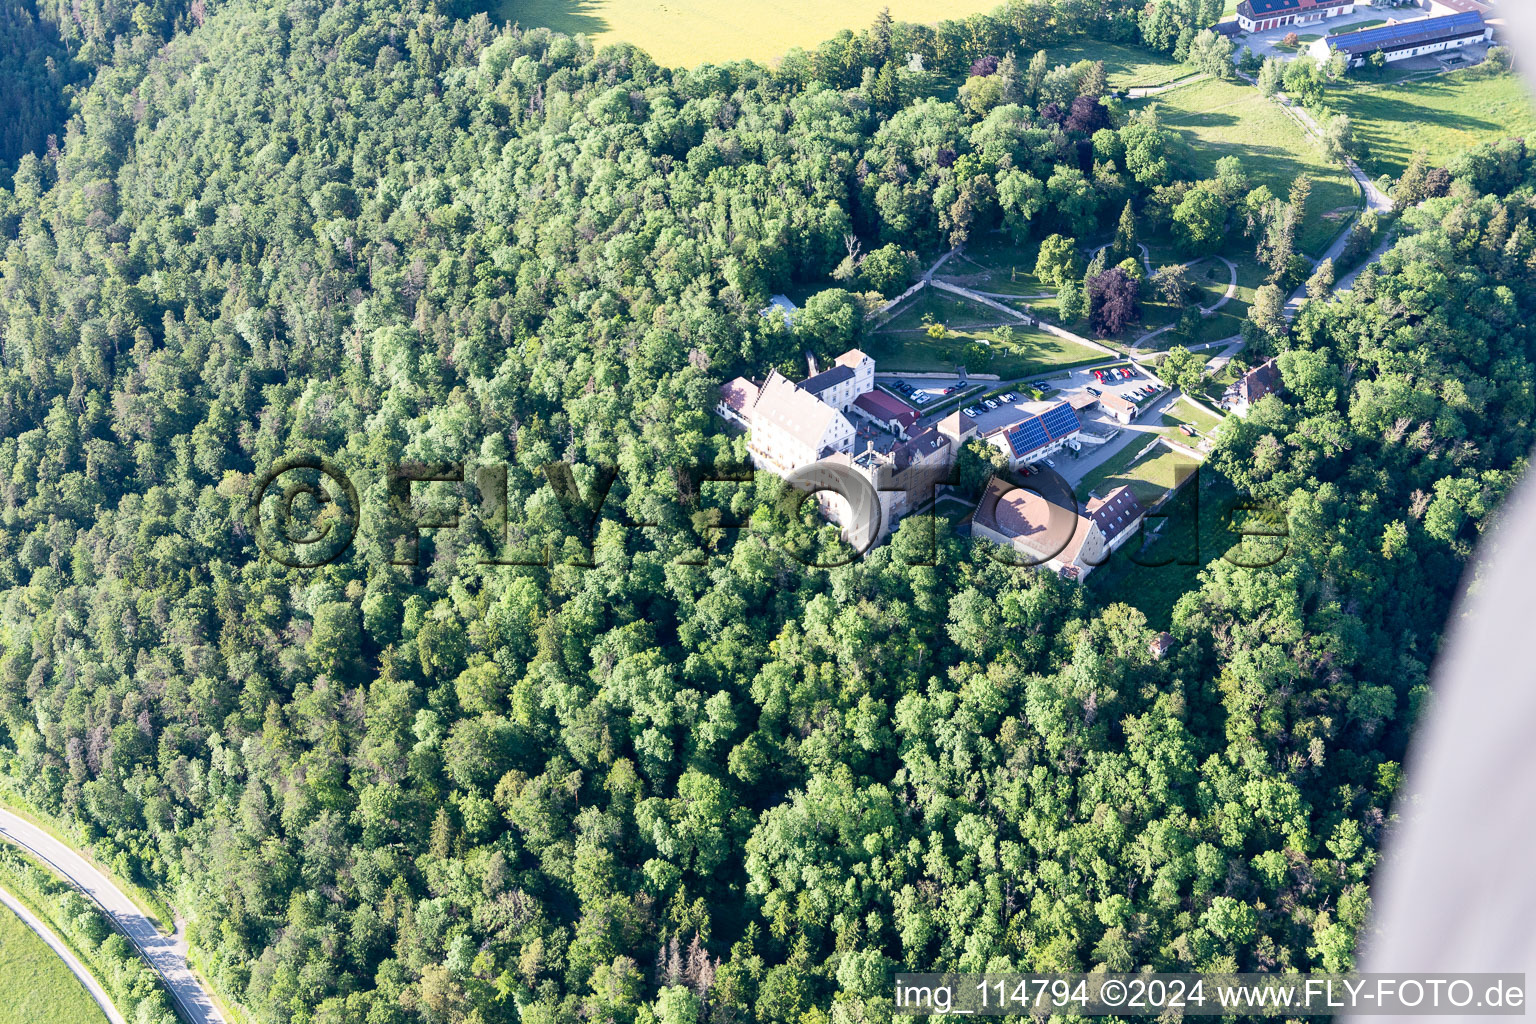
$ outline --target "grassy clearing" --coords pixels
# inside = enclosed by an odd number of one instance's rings
[[[806,0],[758,0],[752,3],[730,3],[720,0],[503,0],[494,8],[501,19],[527,27],[544,26],[566,33],[587,35],[599,46],[624,41],[638,45],[664,65],[685,66],[749,59],[768,64],[795,46],[813,49],[845,28],[855,30],[869,26],[882,8],[888,6],[894,19],[927,24],[994,9],[998,0],[842,0],[834,5]]]
[[[1136,456],[1151,438],[1135,439],[1107,462],[1091,471],[1080,483],[1080,491],[1085,494],[1090,491],[1102,497],[1121,486],[1129,486],[1143,506],[1149,506],[1178,484],[1198,464],[1194,459],[1160,445],[1141,459]]]
[[[1536,110],[1519,77],[1511,74],[1491,75],[1477,68],[1391,84],[1355,79],[1329,90],[1326,102],[1351,118],[1360,150],[1362,167],[1371,175],[1400,175],[1415,150],[1423,149],[1437,166],[1476,145],[1508,137],[1531,137],[1536,134]]]
[[[34,1024],[44,1021],[54,1024],[104,1024],[106,1017],[60,958],[8,908],[0,906],[0,991],[7,995],[0,1003],[0,1024]]]
[[[1306,223],[1299,232],[1298,247],[1311,255],[1319,255],[1340,231],[1337,221],[1323,216],[1340,208],[1360,206],[1359,192],[1346,170],[1330,158],[1279,105],[1264,100],[1252,87],[1210,79],[1169,91],[1144,102],[1156,102],[1163,124],[1178,131],[1184,142],[1176,156],[1194,179],[1214,177],[1216,162],[1227,156],[1238,156],[1253,185],[1267,185],[1276,196],[1286,197],[1293,181],[1304,172],[1313,178]]]
[[[1114,89],[1160,85],[1194,74],[1195,70],[1166,56],[1146,49],[1093,40],[1082,40],[1050,49],[1046,52],[1052,64],[1071,64],[1081,60],[1104,60],[1109,86]]]
[[[1221,420],[1181,397],[1173,403],[1161,414],[1162,432],[1167,436],[1182,443],[1193,446],[1199,444],[1200,438],[1213,434],[1220,424]],[[1178,429],[1181,424],[1186,424],[1197,430],[1200,436],[1192,438]]]
[[[1157,337],[1147,346],[1152,349],[1166,349],[1176,345],[1188,346],[1221,340],[1239,334],[1256,291],[1265,281],[1267,273],[1250,254],[1227,256],[1238,268],[1238,286],[1235,295],[1211,316],[1202,318],[1194,332],[1187,333],[1174,329]],[[1210,260],[1191,268],[1191,274],[1201,291],[1200,304],[1209,308],[1223,295],[1231,278],[1224,264],[1217,260]]]
[[[879,331],[867,337],[862,347],[876,360],[882,371],[908,371],[919,372],[952,371],[961,364],[971,372],[997,374],[1006,379],[1033,375],[1052,369],[1062,369],[1102,361],[1105,354],[1033,328],[1018,325],[1013,328],[1013,341],[1007,346],[998,340],[994,329],[951,329],[944,338],[933,338],[921,331]],[[983,341],[988,343],[991,358],[986,365],[978,365],[966,355],[970,345]]]
[[[998,311],[957,297],[951,293],[929,287],[921,290],[898,309],[895,316],[881,326],[882,332],[909,332],[921,333],[927,327],[923,316],[931,316],[932,322],[946,325],[953,330],[965,330],[994,326],[1005,319],[1005,315]]]
[[[1055,291],[1033,275],[1041,242],[1037,239],[1029,240],[1021,245],[1015,245],[1003,234],[997,233],[969,242],[965,251],[945,264],[938,277],[977,291],[1020,296],[1031,296]]]

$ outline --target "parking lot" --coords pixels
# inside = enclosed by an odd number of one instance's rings
[[[1079,390],[1092,389],[1100,393],[1113,393],[1134,402],[1144,401],[1136,393],[1149,387],[1161,389],[1157,382],[1151,379],[1138,366],[1126,365],[1129,377],[1116,374],[1111,376],[1108,371],[1085,369],[1074,371],[1065,378],[1056,378],[1038,383],[1047,383],[1058,390],[1046,396],[1054,400],[1061,393],[1069,393]],[[1098,373],[1105,373],[1105,379],[1099,378]]]
[[[1362,26],[1373,27],[1372,23],[1381,24],[1389,17],[1376,8],[1370,7],[1348,15],[1326,17],[1304,24],[1292,24],[1260,32],[1240,33],[1238,37],[1238,52],[1245,43],[1261,58],[1277,56],[1284,60],[1291,60],[1307,52],[1305,44],[1298,50],[1283,49],[1278,46],[1289,34],[1296,33],[1305,43],[1326,35],[1355,31]],[[1429,15],[1414,8],[1402,8],[1393,10],[1390,16],[1401,22],[1419,20]]]
[[[979,402],[961,405],[961,411],[974,420],[980,434],[985,435],[1020,420],[1030,411],[1038,412],[1044,406],[1032,400],[1028,392],[1015,389],[987,400],[988,404]]]
[[[958,378],[881,378],[877,381],[920,412],[952,398],[957,394],[969,390],[980,390],[992,385],[988,382],[972,380],[963,381]]]

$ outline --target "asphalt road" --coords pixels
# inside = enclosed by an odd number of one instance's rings
[[[90,971],[75,955],[58,935],[8,891],[0,887],[0,902],[14,912],[23,923],[41,938],[79,980],[99,1006],[112,1024],[127,1024],[126,1020],[117,1009],[104,989]]]
[[[185,940],[163,934],[111,880],[74,850],[42,829],[10,811],[0,807],[0,837],[21,847],[51,867],[96,902],[162,977],[183,1019],[191,1024],[226,1024],[209,993],[187,965]]]

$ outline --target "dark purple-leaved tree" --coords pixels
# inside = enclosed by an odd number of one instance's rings
[[[1089,311],[1091,327],[1101,336],[1117,335],[1130,325],[1140,319],[1141,313],[1138,281],[1118,266],[1112,267],[1088,280]]]
[[[1069,131],[1080,132],[1091,134],[1101,128],[1107,127],[1109,123],[1108,113],[1105,107],[1095,98],[1087,96],[1079,96],[1072,102],[1065,126]]]
[[[987,77],[996,73],[999,63],[999,58],[993,54],[982,57],[973,63],[969,73],[971,77]]]

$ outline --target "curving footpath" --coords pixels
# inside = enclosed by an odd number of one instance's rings
[[[104,989],[90,971],[56,933],[7,890],[0,888],[0,903],[9,908],[22,922],[42,939],[65,964],[81,983],[106,1015],[111,1024],[127,1024],[126,1020],[117,1009]]]
[[[45,863],[96,902],[161,977],[181,1017],[190,1024],[227,1024],[217,1009],[211,994],[191,970],[187,961],[185,940],[162,934],[145,914],[102,872],[74,850],[41,828],[4,808],[0,808],[0,837],[15,844]]]

